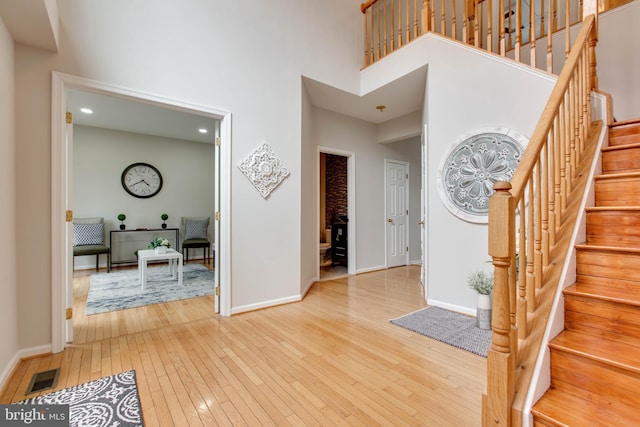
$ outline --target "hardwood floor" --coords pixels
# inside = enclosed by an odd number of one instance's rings
[[[75,334],[79,340],[62,353],[21,361],[0,397],[0,404],[21,400],[33,373],[61,366],[58,389],[131,369],[136,371],[144,419],[147,426],[283,425],[357,425],[480,426],[481,397],[486,381],[486,359],[390,324],[389,320],[425,306],[419,279],[420,267],[410,266],[375,272],[314,284],[303,301],[225,318],[211,315],[212,303],[203,298],[203,307],[196,301],[163,304],[136,314],[112,314],[99,321],[88,320]]]

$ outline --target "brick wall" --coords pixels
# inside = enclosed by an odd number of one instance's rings
[[[338,155],[326,154],[326,228],[330,228],[331,219],[335,211],[335,216],[347,215],[348,197],[347,157]]]

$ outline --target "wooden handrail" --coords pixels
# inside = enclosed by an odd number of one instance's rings
[[[568,203],[574,190],[579,193],[585,181],[581,169],[593,155],[591,148],[596,145],[588,139],[593,135],[591,116],[591,92],[597,88],[595,70],[596,18],[590,14],[585,20],[517,168],[510,182],[499,182],[494,185],[495,194],[489,199],[489,251],[494,267],[493,334],[487,362],[487,388],[483,400],[483,426],[505,426],[518,425],[530,382],[536,358],[539,352],[553,297],[557,288],[569,240],[575,221],[575,209]]]
[[[495,7],[493,0],[461,0],[464,6],[458,7],[456,0],[368,0],[360,5],[360,9],[364,16],[365,48],[364,65],[367,66],[379,60],[427,32],[433,32],[486,50],[504,56],[508,55],[519,62],[523,62],[535,67],[539,64],[549,72],[553,72],[553,49],[563,47],[553,45],[550,34],[580,22],[581,18],[575,14],[585,0],[565,0],[564,6],[559,8],[557,0],[540,0],[539,9],[535,0],[516,0],[515,6],[502,0]],[[536,61],[536,46],[546,40],[547,44],[546,61]],[[567,31],[563,50],[567,57],[571,47]],[[522,55],[522,51],[525,45],[530,45],[530,55]],[[564,17],[558,25],[558,8]],[[458,22],[460,9],[462,9],[462,22]]]
[[[365,3],[362,3],[360,7],[360,9],[363,14],[366,13],[367,9],[369,9],[372,5],[378,1],[379,0],[369,0]]]

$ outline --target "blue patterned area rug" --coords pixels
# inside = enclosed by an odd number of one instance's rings
[[[473,317],[432,306],[392,320],[391,323],[405,328],[426,336],[473,353],[481,356],[486,357],[491,343],[491,339],[492,331],[479,329],[476,325],[476,319]]]
[[[144,290],[140,287],[137,269],[103,273],[92,274],[90,278],[90,288],[87,298],[85,313],[89,315],[166,302],[209,295],[214,293],[214,272],[199,264],[188,264],[183,266],[183,286],[178,286],[177,280],[168,275],[168,265],[147,268],[147,284]]]
[[[16,403],[34,405],[69,405],[69,426],[76,427],[88,426],[95,427],[109,426],[130,427],[144,426],[136,380],[135,370],[131,370],[107,377],[21,401]]]

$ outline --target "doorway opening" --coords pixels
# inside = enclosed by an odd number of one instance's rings
[[[319,150],[319,163],[318,167],[319,173],[318,252],[318,274],[319,280],[328,280],[356,273],[353,265],[355,246],[353,241],[355,227],[353,179],[353,153],[324,148]]]
[[[230,113],[180,101],[160,97],[65,74],[54,72],[52,88],[53,107],[52,112],[52,248],[52,342],[52,349],[54,353],[64,350],[65,343],[73,339],[73,318],[65,315],[73,305],[73,263],[72,244],[73,192],[73,124],[64,119],[71,107],[70,91],[86,91],[141,103],[145,103],[188,114],[198,115],[216,121],[215,174],[213,185],[215,190],[215,216],[213,231],[216,251],[215,262],[215,285],[219,289],[210,313],[220,312],[224,316],[230,315],[229,273],[230,269],[229,221],[222,220],[230,217],[230,190],[228,176],[230,172]]]

